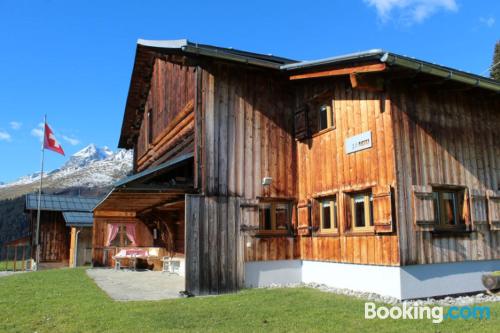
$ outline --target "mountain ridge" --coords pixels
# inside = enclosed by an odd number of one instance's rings
[[[102,147],[98,147],[94,144],[90,144],[85,147],[74,154],[59,168],[44,173],[43,181],[45,189],[58,190],[69,188],[97,188],[108,187],[118,180],[128,175],[132,170],[132,162],[133,154],[131,150],[118,149],[115,153],[106,146]],[[20,196],[38,189],[38,183],[40,179],[40,173],[36,172],[21,177],[10,183],[0,184],[0,199],[14,198]]]

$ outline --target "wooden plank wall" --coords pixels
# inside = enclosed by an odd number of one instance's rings
[[[41,213],[40,226],[40,242],[41,246],[40,259],[41,262],[63,262],[69,260],[70,234],[70,228],[66,227],[64,219],[60,212],[42,211]],[[36,211],[31,216],[31,221],[30,225],[32,229],[33,241],[35,245],[36,225]]]
[[[186,195],[186,220],[190,221],[186,225],[186,290],[196,295],[211,294],[216,294],[235,291],[243,287],[243,240],[240,234],[240,198],[232,196],[226,197],[225,196],[213,197],[194,195]]]
[[[293,112],[291,112],[291,96],[285,79],[277,77],[273,74],[224,64],[215,64],[204,69],[201,81],[203,94],[201,106],[202,110],[203,146],[203,190],[206,195],[238,196],[243,198],[252,199],[259,197],[294,197],[296,192],[296,182],[295,143],[293,139]],[[262,178],[266,176],[274,178],[270,187],[264,188],[261,184]]]
[[[144,108],[144,112],[139,133],[136,144],[137,171],[143,170],[150,166],[157,164],[181,154],[193,151],[194,131],[194,114],[193,110],[195,83],[195,67],[183,65],[168,61],[163,58],[155,58],[149,91]],[[152,134],[153,142],[148,145],[148,124],[152,124]],[[151,111],[152,121],[148,121],[148,111]]]
[[[422,88],[416,89],[400,85],[390,91],[392,105],[395,140],[398,187],[399,196],[398,203],[399,209],[397,213],[400,221],[401,245],[401,259],[403,264],[420,264],[493,259],[500,259],[500,232],[492,230],[488,223],[487,195],[498,195],[500,180],[500,146],[498,139],[500,124],[499,112],[500,108],[499,98],[485,92],[466,91],[462,92],[448,92],[438,88]],[[460,236],[439,236],[432,233],[433,213],[425,211],[425,193],[418,193],[434,184],[463,186],[468,187],[474,232]],[[424,224],[416,225],[416,220]],[[431,210],[433,206],[427,201]]]
[[[330,194],[338,194],[339,235],[320,236],[310,235],[298,237],[297,250],[300,258],[307,260],[318,260],[367,264],[399,265],[398,237],[396,233],[381,235],[373,233],[358,234],[350,232],[343,212],[347,209],[347,203],[344,199],[343,193],[356,190],[379,187],[395,186],[395,171],[390,104],[383,93],[368,92],[351,88],[348,80],[336,79],[312,80],[297,83],[296,92],[295,110],[301,109],[312,100],[323,100],[333,105],[335,124],[335,129],[314,133],[314,110],[309,111],[311,120],[308,125],[313,129],[311,138],[297,142],[298,176],[298,197],[299,201],[298,226],[307,235],[307,228],[311,226],[308,204],[311,199]],[[350,154],[345,153],[345,139],[367,131],[372,131],[372,148]],[[389,212],[392,207],[385,207]]]

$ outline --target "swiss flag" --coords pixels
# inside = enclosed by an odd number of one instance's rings
[[[45,129],[44,134],[45,132],[44,143],[44,149],[52,150],[53,151],[60,154],[65,155],[65,154],[61,146],[58,141],[57,141],[53,132],[47,123],[45,123]]]

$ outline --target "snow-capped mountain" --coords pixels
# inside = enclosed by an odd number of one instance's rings
[[[68,161],[59,168],[45,173],[43,178],[44,188],[55,188],[62,189],[72,187],[85,187],[92,188],[109,186],[118,180],[126,176],[131,172],[133,155],[132,151],[121,149],[114,152],[107,147],[100,148],[93,144],[90,144],[70,157]],[[41,173],[37,172],[23,177],[11,183],[5,184],[0,184],[0,198],[12,197],[12,193],[18,195],[29,192],[37,188]]]
[[[61,169],[80,168],[94,161],[103,160],[108,158],[114,155],[113,151],[112,151],[106,146],[99,148],[95,144],[90,144],[70,157],[70,159],[63,165]]]

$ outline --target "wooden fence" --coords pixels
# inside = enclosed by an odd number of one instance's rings
[[[23,244],[21,245],[10,245],[0,248],[0,271],[23,271],[32,269],[31,246]]]

